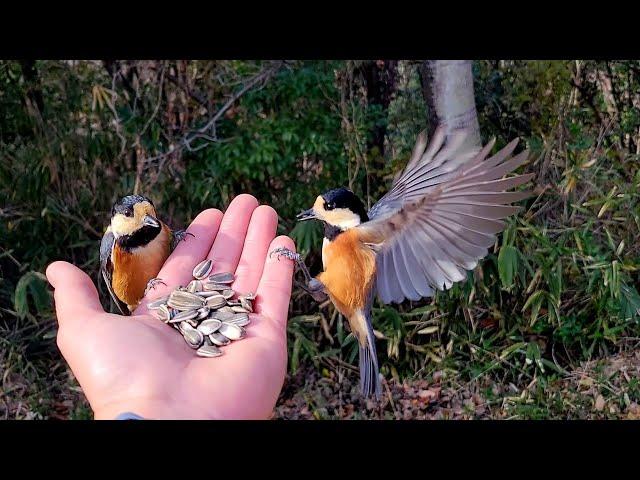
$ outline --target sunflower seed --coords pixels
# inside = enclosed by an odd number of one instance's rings
[[[229,284],[233,283],[234,279],[235,279],[233,274],[229,272],[224,272],[222,273],[217,273],[212,275],[208,278],[210,282],[212,282],[220,284]]]
[[[231,308],[234,312],[239,313],[249,313],[249,310],[242,306],[232,306]]]
[[[242,296],[240,298],[239,296],[240,302],[242,307],[249,312],[253,312],[253,309],[252,304],[246,297]]]
[[[198,356],[211,358],[219,356],[223,354],[223,353],[220,349],[213,345],[204,345],[197,349],[196,353]]]
[[[227,284],[218,283],[214,282],[204,282],[203,285],[203,289],[206,291],[215,291],[219,292],[229,288]]]
[[[217,310],[210,312],[210,317],[208,318],[216,319],[222,321],[226,321],[231,319],[236,315],[234,312],[218,310]]]
[[[243,328],[233,324],[229,323],[223,322],[219,329],[219,333],[223,335],[232,340],[238,340],[243,339],[246,333]]]
[[[192,274],[195,279],[201,280],[207,277],[210,273],[213,267],[213,263],[211,259],[207,259],[198,264],[193,270]]]
[[[169,323],[179,323],[185,321],[190,320],[196,317],[198,313],[194,310],[189,310],[191,311],[182,311],[178,313],[169,320]]]
[[[210,313],[210,308],[206,306],[197,310],[197,315],[196,320],[202,320],[208,317]]]
[[[192,280],[187,286],[187,291],[191,293],[196,293],[201,291],[203,287],[202,286],[202,281],[198,280]]]
[[[256,298],[256,294],[252,292],[250,292],[243,295],[242,295],[243,297],[250,301],[254,301]]]
[[[226,301],[222,295],[217,295],[219,296],[212,296],[207,298],[206,301],[206,306],[213,309],[218,308],[225,305]]]
[[[196,292],[194,293],[200,297],[205,298],[207,298],[213,296],[220,295],[220,291],[213,290],[211,291],[204,290],[202,291]]]
[[[224,306],[219,308],[217,311],[217,312],[224,313],[233,314],[235,313],[228,304]]]
[[[239,313],[228,319],[224,322],[236,325],[240,327],[244,327],[250,323],[250,319],[248,314],[244,313]]]
[[[154,315],[160,320],[166,323],[166,322],[170,320],[171,316],[171,313],[166,304],[162,304],[157,310],[154,310]]]
[[[163,304],[164,306],[168,300],[169,296],[163,296],[147,304],[147,308],[151,310],[155,310],[160,308]]]
[[[207,319],[202,322],[198,325],[197,330],[198,330],[205,335],[209,335],[217,331],[222,324],[221,320],[213,319]]]
[[[221,346],[225,346],[232,342],[231,341],[231,340],[218,332],[214,332],[208,336],[210,340],[214,345]]]
[[[231,299],[235,294],[235,291],[231,289],[226,289],[222,291],[222,293],[223,297],[227,300]]]
[[[199,296],[189,292],[181,291],[174,291],[170,296],[167,303],[169,306],[178,310],[187,310],[196,309],[202,307],[204,304],[203,298]]]
[[[202,333],[184,322],[181,325],[181,331],[186,342],[189,346],[195,349],[200,347],[204,341],[204,337]]]

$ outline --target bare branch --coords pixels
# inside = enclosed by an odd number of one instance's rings
[[[249,91],[253,89],[260,89],[287,63],[283,61],[276,61],[252,77],[217,110],[213,117],[203,126],[197,130],[184,136],[177,146],[164,153],[151,157],[142,160],[145,169],[155,162],[160,162],[170,155],[175,154],[184,149],[190,152],[196,152],[205,148],[213,143],[221,142],[216,132],[217,123],[223,116],[234,104],[238,100]],[[200,139],[204,140],[207,142],[193,147],[193,142]]]

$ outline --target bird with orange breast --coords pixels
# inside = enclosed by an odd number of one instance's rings
[[[129,195],[118,200],[112,207],[110,224],[102,238],[100,249],[100,271],[111,297],[122,315],[130,315],[149,290],[163,281],[156,277],[164,263],[177,243],[190,234],[182,230],[175,231],[158,219],[154,205],[149,198],[139,195]]]
[[[528,150],[511,157],[517,143],[517,138],[494,155],[489,157],[495,139],[481,149],[471,150],[467,145],[468,130],[457,130],[446,136],[444,127],[438,127],[429,143],[425,131],[419,135],[407,166],[395,179],[389,191],[368,210],[357,196],[346,188],[333,189],[317,197],[312,207],[297,216],[298,220],[318,219],[324,223],[322,254],[323,271],[313,279],[299,255],[283,248],[276,249],[272,253],[295,261],[305,275],[307,291],[318,301],[329,297],[339,312],[346,318],[359,346],[360,389],[364,397],[380,397],[381,384],[372,325],[372,305],[376,293],[383,303],[399,303],[407,299],[414,301],[434,295],[434,289],[443,290],[466,278],[466,271],[474,269],[495,242],[496,235],[505,228],[504,219],[518,212],[521,207],[508,205],[531,196],[531,192],[508,190],[528,182],[533,174],[505,177],[528,159]]]

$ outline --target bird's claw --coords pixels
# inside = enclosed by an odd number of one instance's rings
[[[278,262],[282,256],[295,262],[301,262],[301,255],[290,250],[285,247],[278,247],[270,252],[270,259],[275,253],[277,260],[278,258]]]
[[[173,233],[173,234],[178,243],[179,242],[185,240],[188,235],[194,237],[195,239],[195,235],[185,230],[178,230]]]
[[[155,289],[156,285],[161,284],[165,285],[166,287],[166,283],[161,280],[163,279],[157,278],[152,278],[147,284],[147,285],[144,292],[144,296],[146,296],[151,289]]]

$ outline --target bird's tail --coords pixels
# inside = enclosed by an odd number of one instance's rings
[[[377,356],[373,331],[371,324],[370,311],[367,315],[363,315],[359,326],[366,328],[366,335],[359,335],[358,341],[359,343],[359,359],[360,387],[361,393],[366,399],[375,396],[376,400],[379,400],[381,396],[381,386]]]

